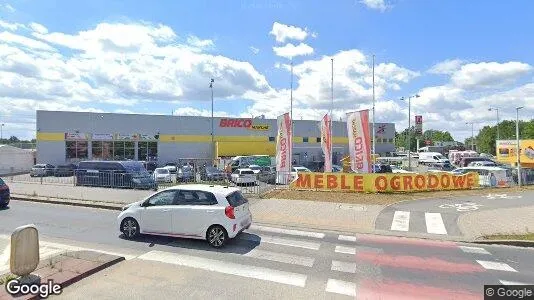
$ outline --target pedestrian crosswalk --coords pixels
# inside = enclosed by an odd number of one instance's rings
[[[444,278],[451,278],[463,274],[472,278],[482,278],[480,274],[491,272],[490,281],[479,282],[479,284],[526,284],[531,281],[517,276],[521,271],[517,264],[513,264],[494,258],[492,251],[483,246],[459,245],[455,243],[358,234],[353,235],[264,226],[257,225],[250,228],[228,244],[224,249],[214,249],[206,245],[203,241],[177,240],[148,251],[145,250],[137,255],[125,255],[127,259],[134,262],[138,260],[158,264],[166,264],[172,268],[184,268],[176,272],[187,272],[188,268],[200,272],[209,272],[218,276],[234,276],[250,279],[259,284],[276,284],[303,292],[309,292],[318,298],[342,298],[367,297],[371,294],[383,290],[372,284],[375,278],[390,288],[400,288],[413,286],[402,281],[405,273],[431,272],[429,277],[440,275]],[[42,241],[41,246],[41,258],[55,255],[63,251],[94,250],[75,246],[52,243]],[[441,225],[436,215],[431,216],[428,222],[434,232],[440,232]],[[439,288],[421,286],[423,291],[446,293],[440,283]],[[466,292],[462,291],[462,299],[470,299],[470,291]],[[403,246],[419,251],[408,250],[396,251],[397,247],[403,250]],[[121,254],[111,251],[97,250],[111,254]],[[451,286],[461,283],[461,278],[456,282],[452,281]],[[6,257],[7,253],[0,253],[0,258]],[[401,216],[413,215],[400,212]],[[435,299],[440,295],[431,294]],[[0,248],[6,245],[0,243]],[[365,291],[365,297],[360,294]]]
[[[443,217],[442,213],[412,211],[414,212],[397,210],[392,213],[387,213],[380,217],[377,223],[377,229],[384,229],[397,232],[412,232],[433,234],[440,235],[446,235],[450,234]]]

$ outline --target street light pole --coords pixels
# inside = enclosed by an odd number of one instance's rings
[[[499,113],[499,109],[497,108],[490,108],[487,110],[492,111],[496,111],[497,121],[497,140],[500,140],[500,135],[499,126],[500,122]]]
[[[376,153],[376,135],[375,120],[376,122],[375,115],[375,55],[373,55],[372,64],[372,84],[373,104],[372,110],[373,112],[373,116],[372,123],[373,121],[372,129],[373,133],[372,134],[372,143],[373,147],[372,148],[373,160]],[[375,173],[375,168],[373,168],[373,173]]]
[[[215,159],[215,153],[214,134],[214,97],[213,88],[214,80],[215,79],[211,78],[209,86],[211,91],[211,136],[212,154],[212,158]]]
[[[471,127],[472,134],[471,139],[472,137],[471,142],[471,148],[474,152],[475,148],[474,150],[474,123],[472,122],[467,122],[464,124],[469,125],[470,123]]]
[[[4,142],[3,141],[3,128],[5,124],[3,123],[1,124],[0,125],[0,141]]]
[[[520,154],[520,147],[519,128],[519,110],[523,108],[522,106],[520,107],[516,107],[516,145],[517,161],[518,181],[518,186],[521,187],[521,173]]]
[[[421,96],[418,94],[411,96],[408,97],[408,168],[411,172],[411,99],[414,98],[418,98]],[[401,100],[405,100],[405,97],[402,97]]]

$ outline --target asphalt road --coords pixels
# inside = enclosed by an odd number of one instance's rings
[[[534,204],[534,191],[526,191],[519,193],[510,193],[505,189],[503,189],[497,193],[493,192],[483,196],[472,196],[453,199],[448,198],[400,202],[389,206],[383,209],[375,221],[375,229],[394,232],[401,235],[412,236],[423,236],[427,237],[432,236],[436,237],[441,236],[455,237],[460,238],[462,233],[457,225],[458,219],[460,215],[476,211],[489,210],[504,208],[530,206]]]
[[[0,211],[0,250],[7,244],[5,236],[18,226],[30,223],[37,225],[43,243],[52,242],[60,249],[64,245],[76,246],[128,255],[127,261],[88,278],[67,288],[59,298],[86,298],[109,299],[186,297],[190,299],[204,299],[210,297],[220,299],[254,298],[267,299],[281,298],[300,299],[348,299],[352,298],[393,299],[483,299],[482,288],[484,284],[498,284],[502,281],[526,283],[534,283],[534,250],[514,247],[458,244],[453,242],[424,240],[360,234],[350,235],[336,232],[278,229],[257,224],[221,250],[212,249],[204,241],[144,236],[134,241],[125,240],[120,237],[115,219],[118,212],[95,209],[13,201],[8,209]]]

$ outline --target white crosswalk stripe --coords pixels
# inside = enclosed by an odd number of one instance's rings
[[[467,253],[482,254],[490,255],[492,254],[485,249],[480,247],[461,246],[460,246],[459,247],[463,252]]]
[[[356,254],[356,248],[352,247],[349,247],[338,245],[335,247],[335,251],[336,253],[351,254]]]
[[[334,260],[332,261],[331,270],[336,271],[350,273],[356,273],[356,269],[357,267],[356,263],[346,262],[338,261]]]
[[[356,295],[356,284],[351,282],[349,282],[333,279],[328,279],[327,284],[325,290],[327,292],[340,294],[355,297]]]
[[[301,248],[313,250],[318,250],[320,247],[320,243],[307,241],[284,238],[279,237],[270,235],[259,235],[260,239],[260,243],[265,243],[281,245],[285,246]],[[242,239],[254,241],[258,241],[258,238],[254,236],[243,236]]]
[[[442,217],[440,213],[425,213],[425,218],[427,230],[428,233],[438,234],[442,234],[443,235],[447,234],[447,231],[443,222],[443,221]]]
[[[314,263],[315,259],[313,258],[301,256],[275,252],[256,249],[254,249],[244,255],[247,257],[251,257],[259,259],[279,262],[304,266],[308,267],[312,267]]]
[[[337,240],[344,241],[356,242],[356,237],[354,236],[343,235],[339,235]]]
[[[249,229],[252,230],[262,231],[267,232],[283,234],[299,236],[307,237],[311,237],[321,239],[325,237],[325,234],[323,233],[305,231],[290,229],[285,229],[281,228],[271,227],[256,225],[253,224]]]
[[[505,271],[512,272],[517,272],[516,270],[507,264],[505,263],[490,261],[476,260],[480,265],[486,269],[491,270]]]
[[[194,256],[175,253],[170,253],[159,251],[151,251],[138,257],[138,259],[167,263],[189,267],[215,272],[239,276],[275,282],[290,285],[304,287],[306,283],[307,277],[306,275],[297,273],[282,271],[261,267],[217,260]]]
[[[391,226],[391,230],[398,231],[407,231],[409,230],[410,212],[408,211],[395,211]]]

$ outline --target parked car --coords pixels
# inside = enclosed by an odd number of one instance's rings
[[[8,185],[0,178],[0,208],[5,208],[9,205],[10,199],[10,190]]]
[[[69,176],[73,176],[77,166],[73,164],[70,164],[66,165],[59,165],[55,167],[54,172],[54,176],[58,177]]]
[[[135,161],[82,161],[75,172],[76,178],[75,185],[80,186],[116,187],[121,188],[152,189],[157,188],[156,182],[151,174],[146,170],[141,162]]]
[[[143,161],[142,163],[145,168],[149,173],[153,173],[154,172],[156,168],[158,168],[157,162],[153,161]]]
[[[239,168],[234,171],[231,176],[231,181],[237,184],[237,185],[242,184],[255,184],[256,182],[256,175],[253,170],[252,170],[248,168]]]
[[[382,164],[375,164],[373,165],[374,171],[374,173],[393,173],[393,171],[390,165]]]
[[[468,165],[468,167],[483,166],[498,166],[495,162],[491,161],[473,161],[475,162],[470,162]]]
[[[191,184],[171,187],[156,193],[143,200],[124,207],[118,218],[119,229],[127,239],[132,239],[141,234],[147,234],[200,239],[205,239],[212,246],[216,248],[223,247],[229,239],[236,237],[239,233],[250,227],[252,220],[248,200],[243,196],[238,188],[228,187]]]
[[[41,177],[46,176],[50,176],[54,175],[54,171],[55,169],[53,165],[49,164],[35,164],[30,171],[30,176],[33,177],[37,177],[35,176]]]
[[[253,170],[254,174],[259,174],[261,171],[261,166],[257,165],[249,165],[248,168],[252,170]]]
[[[462,167],[467,167],[471,162],[480,161],[487,161],[492,162],[492,160],[488,158],[480,157],[463,157],[460,162],[459,166]]]
[[[225,178],[225,173],[221,170],[220,170],[215,167],[213,167],[207,166],[200,171],[200,179],[203,181],[223,181]]]
[[[178,168],[176,163],[168,162],[170,163],[166,163],[164,167],[168,169],[169,169],[170,173],[172,174],[176,174],[178,172]]]
[[[155,181],[158,182],[163,182],[170,183],[172,182],[173,174],[171,174],[169,169],[167,168],[156,168],[154,171],[153,176]]]
[[[414,172],[409,171],[402,169],[397,166],[393,165],[390,165],[390,167],[392,171],[392,173],[403,173],[414,174]]]
[[[342,172],[343,170],[343,168],[341,166],[337,165],[332,165],[332,172]]]
[[[182,182],[191,182],[195,181],[195,176],[193,167],[189,166],[184,166],[180,168],[179,168],[176,174],[177,181]]]
[[[261,171],[258,175],[257,173],[258,181],[264,182],[268,184],[275,184],[276,178],[276,167],[270,166],[266,167],[262,167]]]

